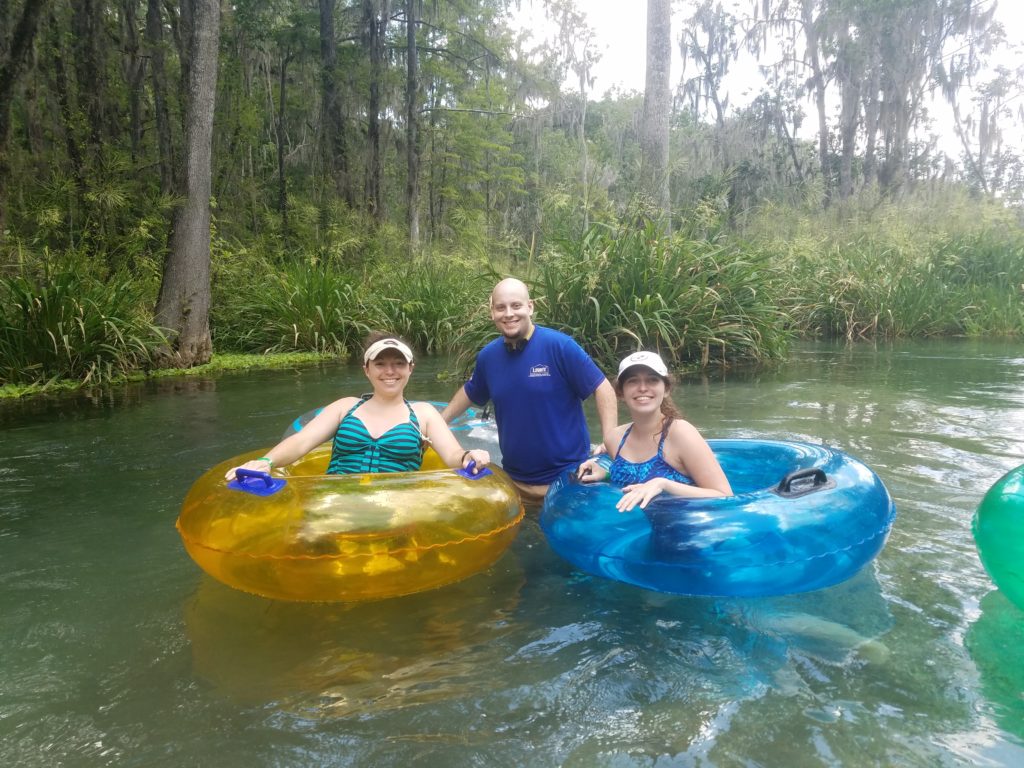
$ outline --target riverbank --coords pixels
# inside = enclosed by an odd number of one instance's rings
[[[812,339],[1024,338],[1024,231],[1014,212],[988,204],[905,200],[867,207],[866,201],[815,215],[766,207],[733,229],[676,232],[667,237],[654,223],[630,220],[594,224],[581,236],[551,238],[529,259],[507,262],[457,252],[409,261],[401,250],[381,247],[378,257],[357,262],[306,257],[284,260],[278,250],[253,244],[217,252],[212,266],[209,326],[218,355],[213,364],[185,374],[352,357],[370,331],[382,328],[401,335],[422,355],[453,355],[456,369],[465,373],[475,354],[494,334],[486,299],[496,280],[513,273],[529,283],[537,322],[575,337],[601,366],[610,371],[627,351],[656,348],[672,369],[763,364],[786,360],[792,342]],[[25,258],[0,279],[0,398],[61,388],[75,389],[181,372],[149,373],[169,339],[151,316],[157,294],[157,267],[114,272],[75,252]]]
[[[163,378],[201,376],[222,372],[255,369],[277,369],[315,364],[335,359],[337,355],[311,352],[291,352],[266,354],[244,354],[234,353],[216,354],[209,363],[191,368],[156,369],[148,371],[139,371],[115,377],[97,384],[88,381],[72,380],[56,380],[39,384],[16,385],[12,384],[0,386],[0,399],[15,399],[40,394],[49,394],[62,391],[76,391],[93,387]]]

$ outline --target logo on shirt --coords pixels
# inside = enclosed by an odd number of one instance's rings
[[[548,365],[542,364],[531,366],[529,373],[529,377],[549,377],[551,376]]]

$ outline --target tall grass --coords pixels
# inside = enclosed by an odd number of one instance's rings
[[[854,203],[833,211],[810,214],[768,208],[749,230],[752,251],[763,253],[788,275],[784,305],[800,335],[850,338],[919,337],[946,335],[1024,335],[1024,316],[1020,309],[1024,295],[1024,231],[1012,212],[986,202],[960,199],[945,202],[948,207],[923,206],[920,200],[912,199],[898,203],[877,202],[869,216]]]
[[[1024,228],[1017,213],[994,203],[953,196],[940,200],[912,197],[892,203],[866,196],[825,210],[766,206],[737,230],[699,220],[671,237],[632,219],[592,226],[583,236],[550,236],[540,253],[511,267],[531,288],[540,322],[571,334],[608,370],[626,353],[641,348],[658,350],[673,367],[782,358],[793,335],[857,338],[961,334],[1024,336]],[[283,250],[276,237],[233,239],[214,233],[211,324],[216,352],[308,352],[350,356],[373,328],[403,334],[423,354],[458,352],[465,366],[495,333],[487,308],[488,293],[507,265],[480,255],[490,249],[475,240],[456,253],[408,262],[394,228],[379,230],[330,215],[331,235],[320,245]],[[56,380],[99,382],[148,367],[162,337],[151,321],[161,262],[145,223],[131,249],[98,251],[88,240],[55,256],[44,247],[20,242],[0,257],[0,384],[25,385]],[[112,261],[132,262],[133,270],[108,277]],[[321,227],[311,208],[302,226]],[[294,236],[315,239],[299,227]]]
[[[402,264],[389,260],[367,276],[364,286],[368,301],[385,329],[401,335],[424,354],[451,353],[468,319],[489,293],[493,284],[479,264],[457,257]]]
[[[53,273],[43,272],[38,275],[22,274],[12,277],[0,277],[0,384],[39,384],[62,379],[98,384],[149,365],[158,346],[167,343],[161,332],[140,310],[141,302],[137,283],[131,278],[116,276],[104,282],[80,271],[66,269]]]
[[[307,351],[345,356],[356,350],[370,330],[381,325],[383,320],[374,307],[365,301],[357,278],[328,266],[302,262],[275,269],[268,275],[260,276],[233,286],[221,285],[217,292],[221,302],[213,317],[214,338],[219,348],[232,351],[265,353]]]
[[[625,354],[640,348],[656,350],[672,364],[680,365],[742,359],[763,360],[783,356],[790,338],[785,315],[778,308],[778,275],[766,259],[744,253],[737,245],[720,241],[692,240],[682,235],[666,237],[653,225],[639,227],[595,225],[578,242],[562,241],[541,258],[532,279],[540,320],[575,337],[603,366],[611,366]]]

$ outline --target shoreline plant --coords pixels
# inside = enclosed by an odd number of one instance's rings
[[[538,321],[572,334],[606,368],[626,352],[640,347],[657,349],[676,369],[782,361],[793,339],[862,339],[949,336],[1024,337],[1024,232],[1016,212],[986,201],[952,196],[941,202],[912,198],[898,202],[863,200],[817,212],[767,204],[739,226],[692,227],[668,236],[642,217],[593,224],[582,236],[551,235],[537,254],[522,261],[438,252],[408,260],[391,233],[354,233],[343,252],[326,253],[311,243],[281,251],[271,237],[249,243],[214,240],[211,327],[217,358],[238,353],[271,363],[267,355],[310,353],[314,359],[351,355],[370,329],[386,328],[406,336],[422,354],[448,354],[464,374],[479,347],[495,336],[485,303],[494,280],[511,273],[526,279],[536,302]],[[21,249],[0,272],[0,394],[44,387],[93,385],[148,374],[153,351],[164,338],[152,322],[153,268],[102,274],[80,247],[61,253]]]

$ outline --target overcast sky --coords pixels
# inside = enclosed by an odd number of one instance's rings
[[[595,80],[592,98],[598,98],[613,87],[643,92],[645,76],[646,18],[646,0],[577,0],[576,5],[587,17],[589,25],[594,29],[601,58],[593,70]],[[731,106],[743,105],[760,92],[763,80],[750,56],[735,65],[727,83]],[[1024,56],[1024,0],[998,0],[995,17],[1004,25],[1009,42],[1018,46],[1017,56]],[[522,0],[523,23],[537,29],[542,36],[542,13],[539,0]],[[959,153],[959,142],[951,136],[943,136],[941,146],[955,156]],[[676,83],[681,75],[681,62],[677,53],[672,69],[672,82]],[[809,138],[817,121],[805,119],[802,138]],[[1024,139],[1016,134],[1005,138],[1007,142],[1015,144],[1024,152]],[[936,131],[942,132],[939,117],[946,107],[937,104],[932,108],[936,115]],[[686,13],[676,5],[676,26]],[[740,4],[744,13],[749,13],[750,1],[746,0]],[[1021,62],[1006,57],[1005,63],[1014,67]],[[809,115],[814,109],[809,101],[806,108]],[[678,29],[673,29],[673,38],[678,39]],[[733,0],[723,0],[727,6]],[[1017,100],[1024,101],[1024,94]]]

